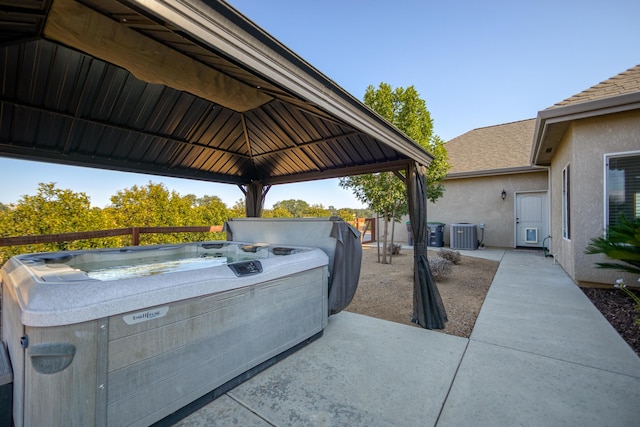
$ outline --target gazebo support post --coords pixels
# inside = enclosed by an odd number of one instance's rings
[[[426,177],[425,178],[426,168],[416,162],[411,161],[407,168],[406,182],[410,220],[414,244],[414,273],[413,314],[412,321],[427,329],[443,329],[447,320],[446,311],[429,266],[427,256],[427,211],[426,202],[427,198]]]
[[[245,186],[238,186],[245,196],[245,209],[246,217],[261,217],[265,199],[267,194],[271,187],[270,185],[264,186],[260,181],[253,181]]]

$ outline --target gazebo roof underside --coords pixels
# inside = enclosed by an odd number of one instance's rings
[[[30,0],[14,0],[0,4],[0,66],[2,71],[0,93],[0,156],[242,185],[257,181],[266,185],[329,178],[405,168],[410,160],[427,166],[432,157],[418,145],[224,2],[172,0],[154,3],[137,0]]]

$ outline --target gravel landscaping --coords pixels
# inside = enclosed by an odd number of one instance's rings
[[[416,326],[411,320],[413,302],[413,253],[405,249],[392,258],[391,264],[382,264],[377,262],[378,257],[376,248],[364,247],[362,269],[357,292],[353,300],[346,310],[357,313],[400,323]],[[463,337],[469,337],[499,264],[499,262],[466,256],[461,256],[460,263],[451,266],[446,274],[437,280],[437,285],[447,311],[448,319],[445,329],[440,332]],[[640,312],[636,311],[631,297],[618,289],[581,288],[595,306],[634,350],[640,357],[640,326],[634,322],[640,318]],[[429,256],[436,256],[438,251],[429,251]]]

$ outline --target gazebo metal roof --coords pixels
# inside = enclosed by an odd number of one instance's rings
[[[243,185],[258,181],[264,185],[305,181],[381,171],[405,169],[410,159],[426,166],[432,158],[420,146],[223,1],[174,0],[156,1],[134,0],[14,0],[0,3],[0,156]]]

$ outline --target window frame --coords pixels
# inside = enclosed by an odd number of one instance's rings
[[[603,228],[606,233],[610,224],[609,217],[610,217],[609,194],[609,165],[611,159],[630,157],[640,157],[640,150],[633,150],[635,151],[630,151],[611,153],[604,153],[603,170],[603,208],[604,212],[603,217]],[[637,192],[635,197],[638,197]]]
[[[562,211],[561,216],[562,234],[562,238],[566,240],[571,240],[571,171],[570,164],[567,164],[562,170],[561,178],[562,182],[561,189],[561,195],[562,199],[561,206]]]

